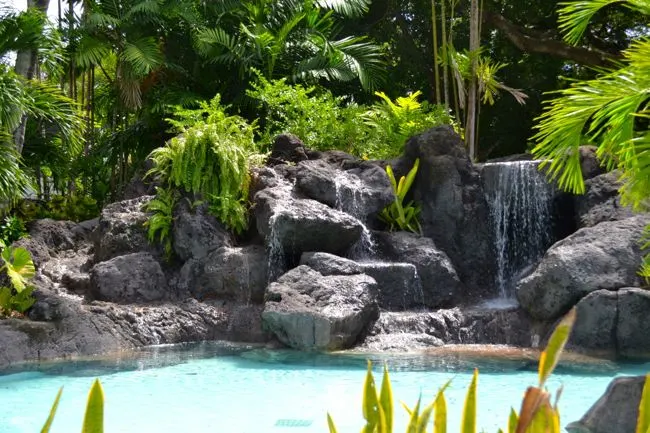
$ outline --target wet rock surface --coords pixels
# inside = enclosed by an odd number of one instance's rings
[[[518,284],[517,297],[522,306],[534,317],[544,320],[552,320],[565,313],[583,297],[591,292],[602,289],[616,290],[620,288],[640,285],[638,270],[641,264],[641,255],[639,243],[644,227],[650,220],[647,216],[638,216],[618,221],[604,222],[592,227],[582,228],[572,235],[554,244],[547,252],[533,273]]]
[[[267,298],[262,316],[265,328],[270,330],[281,342],[292,348],[303,350],[336,350],[352,347],[368,324],[378,316],[378,309],[375,296],[376,281],[364,274],[348,275],[323,275],[304,264],[283,275],[267,288]]]
[[[618,180],[620,176],[620,172],[615,171],[598,175],[585,181],[586,194],[575,196],[577,222],[579,227],[591,227],[601,222],[608,221],[613,221],[625,219],[633,216],[632,210],[628,207],[622,205],[618,191],[622,185]]]
[[[639,405],[645,380],[645,376],[623,377],[614,379],[610,384],[604,394],[579,421],[573,422],[566,426],[566,430],[570,433],[635,433],[639,411]]]

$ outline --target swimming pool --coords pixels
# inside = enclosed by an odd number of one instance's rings
[[[476,361],[457,356],[445,357],[430,355],[316,354],[265,349],[222,343],[204,343],[191,345],[151,348],[122,358],[44,364],[4,372],[0,378],[0,433],[32,433],[40,431],[59,387],[64,385],[64,392],[51,433],[80,432],[87,393],[94,378],[99,377],[104,388],[106,400],[105,425],[107,433],[180,432],[242,433],[327,432],[326,411],[331,413],[341,433],[358,431],[362,425],[361,398],[367,358],[374,360],[378,371],[384,361],[389,365],[395,398],[413,406],[421,393],[424,402],[430,402],[441,385],[449,379],[454,379],[447,393],[451,431],[458,431],[462,405],[474,366],[480,367],[478,407],[479,431],[493,432],[499,427],[505,427],[510,407],[519,405],[526,387],[537,382],[537,372],[522,362]],[[614,375],[644,374],[649,369],[641,366],[582,372],[557,371],[547,385],[553,391],[562,383],[565,387],[560,403],[563,424],[576,420],[598,399]],[[396,432],[405,430],[406,418],[405,411],[396,403]]]

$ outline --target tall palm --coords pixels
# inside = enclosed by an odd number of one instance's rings
[[[291,0],[279,2],[272,0],[253,0],[248,2],[220,2],[221,7],[226,6],[219,15],[214,26],[199,29],[195,36],[197,50],[210,62],[236,68],[242,77],[250,75],[252,67],[258,69],[268,79],[290,77],[295,81],[314,81],[318,80],[347,81],[358,79],[364,88],[374,89],[382,78],[383,63],[379,47],[361,37],[353,36],[339,37],[338,18],[358,17],[368,9],[369,0]]]
[[[598,155],[607,166],[621,170],[623,184],[621,191],[622,201],[638,210],[650,211],[650,36],[640,36],[624,52],[620,68],[602,72],[596,79],[573,82],[569,88],[557,92],[557,96],[546,104],[545,112],[538,118],[537,133],[534,138],[537,143],[533,151],[535,156],[545,160],[543,165],[548,166],[552,177],[558,180],[560,186],[575,193],[583,193],[585,188],[581,172],[578,147],[585,140],[598,144]],[[565,39],[572,43],[578,43],[593,16],[601,9],[614,3],[621,4],[645,16],[650,25],[650,0],[588,0],[566,4],[559,12],[560,27],[565,33]],[[642,274],[650,278],[650,254],[645,259]],[[645,232],[650,237],[650,225]]]
[[[35,79],[30,80],[12,70],[8,65],[0,63],[0,200],[10,200],[22,195],[29,185],[29,180],[21,161],[21,154],[23,143],[14,143],[14,133],[20,126],[25,115],[29,116],[42,122],[63,151],[73,152],[79,150],[82,144],[81,128],[82,124],[74,102],[64,96],[56,86]],[[52,72],[58,67],[60,51],[55,49],[60,43],[43,13],[33,8],[21,13],[4,10],[0,16],[0,58],[6,57],[10,51],[21,50],[35,50],[44,70]]]

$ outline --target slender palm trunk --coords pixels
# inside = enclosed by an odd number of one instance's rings
[[[30,80],[34,78],[37,71],[38,58],[36,50],[22,50],[17,52],[15,67],[15,72]],[[22,153],[24,145],[27,115],[23,114],[19,125],[14,132],[14,141],[18,154]],[[46,13],[49,6],[49,0],[28,0],[27,4],[28,8],[37,8]]]
[[[441,104],[440,81],[439,71],[438,64],[438,51],[437,20],[435,0],[431,0],[432,16],[432,27],[433,49],[433,66],[435,86],[435,99],[437,104]]]
[[[447,112],[449,112],[450,100],[449,92],[448,73],[448,55],[447,48],[448,44],[446,26],[447,26],[446,17],[446,10],[445,1],[447,0],[441,0],[441,12],[442,34],[442,45],[443,67],[442,71],[443,77],[443,87],[444,101],[445,107]]]
[[[478,61],[478,51],[480,47],[479,8],[479,0],[471,0],[470,11],[470,42],[469,46],[470,54],[470,80],[468,88],[467,109],[465,135],[466,142],[469,152],[470,159],[474,161],[476,157],[477,137],[476,138],[477,104],[477,95],[478,89],[476,73]]]

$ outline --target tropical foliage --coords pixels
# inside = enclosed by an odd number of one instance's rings
[[[620,191],[623,203],[645,211],[650,210],[650,130],[648,121],[650,116],[650,40],[647,36],[641,36],[623,52],[622,64],[616,69],[604,70],[596,79],[573,82],[568,88],[556,92],[555,98],[547,102],[545,112],[538,118],[537,133],[533,138],[536,143],[533,154],[544,161],[540,168],[548,167],[551,178],[556,179],[560,187],[575,193],[583,193],[585,188],[580,165],[579,147],[585,140],[598,145],[597,155],[608,168],[616,168],[620,170],[623,185]],[[560,22],[567,41],[573,43],[579,42],[590,20],[600,9],[614,3],[621,3],[650,19],[650,0],[632,0],[625,2],[591,0],[583,2],[567,3],[560,11]],[[649,258],[646,258],[641,274],[650,278]]]
[[[392,186],[395,197],[395,201],[380,212],[379,218],[386,223],[391,231],[398,229],[421,234],[422,230],[418,218],[420,211],[420,207],[412,200],[405,205],[404,201],[416,177],[419,166],[419,158],[415,160],[414,165],[406,176],[402,176],[397,183],[391,166],[387,164],[386,171]]]
[[[208,103],[202,102],[199,109],[192,110],[179,108],[176,112],[177,120],[169,119],[180,134],[172,139],[166,146],[154,150],[150,156],[155,166],[146,174],[164,185],[164,188],[178,188],[207,202],[211,213],[235,233],[240,233],[245,230],[248,224],[248,191],[250,182],[249,165],[249,158],[255,151],[253,128],[241,117],[227,115],[218,95]],[[161,224],[172,222],[168,217],[163,217],[157,212],[149,226],[150,237],[161,228]],[[172,203],[170,193],[159,190],[156,211],[167,209]],[[169,230],[163,229],[160,236],[164,239]]]
[[[23,314],[26,311],[34,304],[35,300],[32,295],[34,287],[29,285],[29,280],[35,276],[35,268],[30,254],[25,248],[19,247],[4,246],[0,245],[1,252],[0,253],[0,274],[4,272],[10,283],[10,287],[0,287],[0,317],[10,315],[15,312]]]

